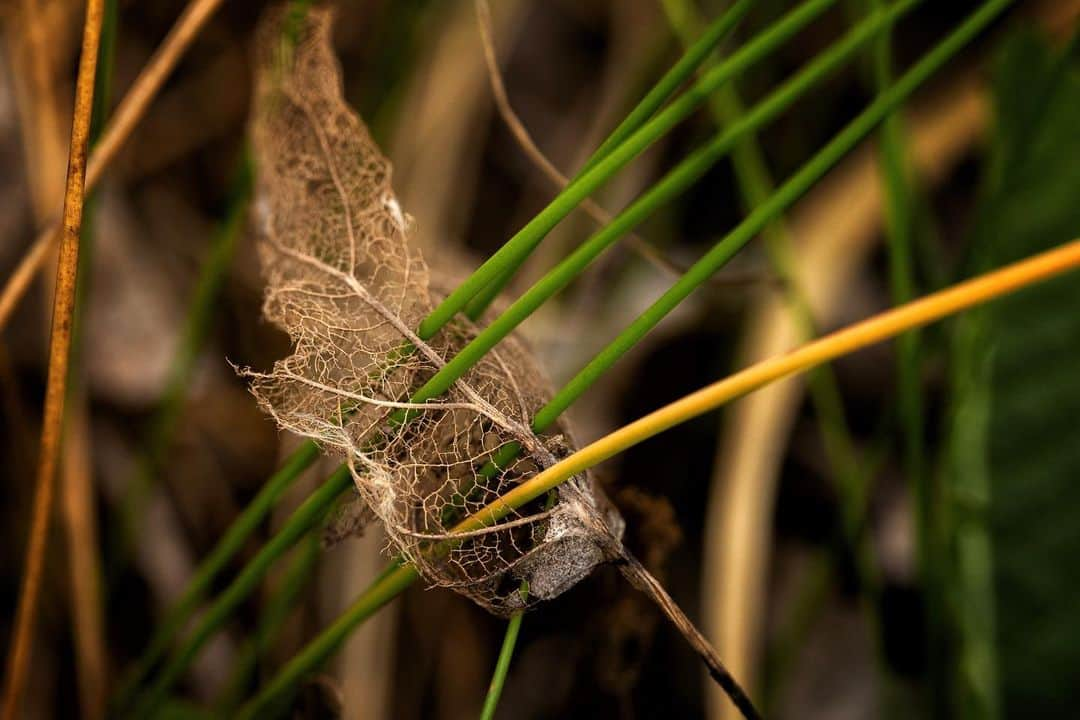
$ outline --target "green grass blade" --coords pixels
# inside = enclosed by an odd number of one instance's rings
[[[572,183],[597,164],[644,124],[680,86],[684,84],[743,18],[753,4],[754,0],[739,0],[701,32],[697,41],[688,45],[683,55],[639,102],[594,152],[570,181]],[[524,256],[520,261],[509,266],[474,296],[465,306],[465,313],[471,318],[478,319],[508,283],[524,260]]]
[[[134,692],[159,662],[210,589],[214,579],[228,564],[268,515],[283,493],[289,488],[299,475],[319,457],[318,445],[308,440],[297,449],[268,481],[232,524],[214,548],[198,567],[182,594],[159,624],[143,654],[129,672],[116,696],[115,707],[124,707]]]
[[[510,664],[519,634],[524,612],[519,610],[508,622],[503,641],[489,688],[481,713],[480,720],[493,720],[509,669]],[[522,600],[526,599],[528,592],[528,583],[524,581],[521,588]]]
[[[342,466],[329,477],[289,518],[280,532],[273,537],[245,567],[241,573],[214,602],[200,619],[196,627],[170,657],[154,683],[138,702],[134,717],[149,717],[190,664],[206,641],[223,625],[225,620],[256,587],[271,565],[322,519],[337,497],[353,483],[348,467]]]
[[[731,258],[770,222],[804,193],[909,95],[1009,5],[1012,0],[990,0],[927,54],[838,134],[765,202],[760,205],[739,225],[717,244],[568,383],[560,394],[559,402],[553,402],[538,414],[537,420],[559,415],[665,316]]]
[[[808,0],[737,51],[725,62],[712,70],[614,149],[608,155],[570,184],[444,300],[419,327],[418,334],[422,339],[429,339],[469,302],[479,291],[508,270],[517,267],[554,227],[586,197],[610,179],[616,172],[690,114],[720,86],[769,54],[836,1],[834,0]]]
[[[322,665],[345,641],[356,627],[373,615],[417,580],[419,576],[413,567],[392,562],[382,574],[353,603],[340,617],[287,663],[258,695],[243,706],[235,715],[235,720],[250,720],[269,716],[268,708],[277,706],[290,692],[295,685],[313,669]]]
[[[690,283],[700,283],[736,249],[781,213],[927,79],[965,46],[1010,4],[1012,0],[988,0],[945,39],[929,52],[793,176],[764,204],[758,208],[687,274]],[[347,638],[354,629],[418,578],[415,569],[395,562],[329,627],[313,640],[277,674],[263,690],[239,711],[237,718],[265,717],[267,709],[284,698],[297,682],[322,664]],[[534,426],[558,415],[586,389],[589,381],[616,361],[628,346],[627,341],[642,335],[663,316],[662,309],[670,305],[671,298],[666,296],[644,314],[562,390],[534,419]],[[677,285],[668,294],[687,294],[694,288]]]
[[[739,0],[701,32],[696,41],[688,45],[683,55],[631,111],[586,161],[579,172],[579,176],[592,168],[644,124],[701,65],[720,44],[738,25],[756,0]]]
[[[827,461],[838,479],[841,491],[851,497],[857,490],[859,474],[855,452],[835,377],[828,365],[807,374],[807,384],[811,401],[821,421]],[[797,280],[793,266],[792,239],[781,217],[764,228],[763,237],[771,266],[783,283],[791,316],[803,337],[810,338],[817,334],[809,303]],[[755,133],[750,133],[732,149],[732,163],[744,206],[748,212],[768,198],[775,188]],[[697,34],[701,21],[691,0],[661,0],[669,22],[685,44]],[[720,89],[711,99],[710,107],[720,127],[735,123],[746,113],[734,82]]]
[[[281,585],[274,593],[262,613],[254,634],[246,639],[238,650],[233,669],[217,704],[219,711],[222,715],[228,715],[235,709],[252,679],[260,660],[270,648],[273,641],[299,599],[303,590],[314,575],[320,555],[321,545],[319,533],[312,531],[296,551],[296,555],[282,580]]]
[[[930,564],[938,561],[934,556],[931,536],[933,492],[928,487],[930,480],[924,469],[923,434],[924,430],[919,331],[911,331],[896,338],[898,407],[903,439],[902,463],[913,498],[916,530],[917,566],[924,571]],[[914,231],[912,193],[905,165],[906,151],[901,117],[895,111],[884,120],[879,131],[879,156],[885,199],[885,232],[888,250],[889,283],[893,305],[903,304],[915,297],[913,235]],[[929,668],[928,677],[932,687],[943,675],[937,668],[944,661],[945,653],[940,632],[934,630],[941,626],[942,604],[938,598],[927,595],[926,609],[928,632],[927,660]],[[893,77],[891,32],[882,32],[872,48],[873,71],[876,88],[879,93],[888,89]],[[883,0],[869,0],[868,9],[872,12],[880,8]],[[931,697],[939,697],[944,694],[939,689],[931,689]],[[853,525],[860,520],[848,516],[847,525]]]
[[[879,30],[915,5],[918,0],[905,0],[860,24],[757,105],[739,121],[717,135],[715,139],[690,155],[602,229],[593,235],[517,300],[453,358],[421,388],[414,401],[423,402],[442,394],[470,367],[553,295],[568,284],[602,252],[659,208],[693,184],[741,139],[781,113],[811,88],[839,67]],[[689,287],[687,293],[709,277],[712,271],[707,269],[691,277],[685,275],[677,287]],[[545,426],[562,412],[565,405],[550,415],[543,415]],[[740,241],[739,248],[759,230],[759,227]],[[594,374],[588,380],[585,387],[599,376]]]

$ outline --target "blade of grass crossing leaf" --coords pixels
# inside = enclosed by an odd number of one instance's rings
[[[825,362],[851,352],[860,347],[933,320],[1080,264],[1080,243],[1059,250],[1051,260],[1043,256],[1024,263],[1027,273],[1017,277],[1016,267],[980,281],[981,294],[971,293],[971,285],[952,289],[839,334],[832,335],[804,346],[802,351],[755,365],[724,381],[724,402],[798,370]],[[687,274],[693,282],[733,253],[732,244],[744,244],[875,127],[886,115],[1008,7],[1009,0],[991,0],[985,3],[884,93],[756,211]],[[318,666],[341,645],[352,630],[417,578],[414,568],[394,564],[336,621],[287,664],[257,697],[243,707],[237,717],[251,718],[288,691],[293,684]],[[546,427],[657,321],[692,289],[676,285],[572,380],[534,417],[534,427]],[[457,529],[472,529],[497,520],[522,503],[552,488],[538,480],[546,471],[514,489],[488,516],[483,512],[484,522],[465,523]],[[813,360],[800,367],[799,359],[808,356]],[[575,466],[566,477],[583,469]],[[618,432],[634,433],[630,426]]]
[[[689,45],[682,56],[646,94],[585,162],[570,182],[574,181],[594,167],[654,115],[675,91],[687,81],[709,55],[740,22],[756,0],[739,0],[717,19],[704,29],[697,41]],[[516,263],[507,268],[472,298],[466,306],[465,311],[470,318],[478,318],[503,289],[513,276],[521,263]]]
[[[493,720],[503,689],[519,633],[524,613],[518,611],[508,622],[503,641],[489,688],[480,716],[480,720]],[[523,582],[520,592],[524,602],[528,593],[528,582]]]
[[[769,54],[832,4],[836,0],[808,0],[737,51],[722,65],[713,69],[615,148],[594,166],[569,185],[446,298],[419,327],[418,334],[422,339],[429,339],[469,302],[482,289],[509,269],[518,266],[550,231],[586,197],[606,182],[620,169],[692,112],[717,88]]]
[[[102,0],[90,0],[86,6],[82,46],[77,76],[66,188],[64,197],[63,224],[54,297],[47,378],[38,470],[24,573],[8,659],[2,714],[4,720],[13,720],[17,716],[33,647],[39,597],[52,514],[65,403],[71,333],[78,272],[79,235],[82,221],[86,165],[95,78],[104,8]]]
[[[753,214],[700,262],[656,304],[633,324],[559,393],[534,419],[534,427],[545,428],[599,376],[671,309],[731,256],[777,213],[793,201],[876,124],[887,111],[897,104],[1006,5],[1008,0],[999,0],[985,6],[903,78],[888,95],[881,98],[855,121],[774,196],[773,201]],[[819,72],[840,61],[846,52],[854,50],[882,24],[889,22],[914,3],[901,3],[850,34],[841,42],[842,48],[826,51],[808,70]],[[412,399],[418,403],[442,393],[439,384],[453,382],[474,360],[461,360],[466,348],[436,375],[440,381],[428,383]],[[758,120],[771,110],[777,110],[791,99],[780,96],[758,108]],[[786,87],[790,91],[807,83],[816,73],[803,73]],[[486,331],[485,340],[494,344],[493,336],[494,323]],[[319,492],[333,484],[328,482]],[[288,523],[282,533],[291,529]]]
[[[484,353],[480,352],[474,359],[459,360],[453,368],[446,367],[414,396],[413,401],[421,402],[443,392],[455,378]],[[800,13],[791,13],[783,32],[773,33],[770,43],[776,43],[794,32],[827,6],[826,0],[819,0],[807,4]],[[773,45],[768,43],[761,43],[744,56],[743,63],[747,64]],[[154,662],[141,661],[139,666],[143,670],[138,674],[143,677]],[[489,342],[488,348],[495,343],[494,334],[489,332],[484,342]],[[159,656],[163,648],[157,648],[155,653],[146,653],[146,660],[151,655]],[[168,633],[170,637],[176,633],[174,629]],[[778,103],[773,111],[778,112],[780,108]],[[713,74],[714,78],[722,76],[719,74]],[[614,242],[614,234],[609,242]],[[695,171],[699,174],[703,169]],[[688,178],[683,182],[689,182]]]
[[[489,527],[516,509],[538,498],[566,480],[632,446],[768,384],[890,338],[912,328],[925,325],[1047,279],[1080,269],[1080,239],[883,313],[810,342],[789,353],[764,360],[651,413],[586,446],[534,476],[454,527],[451,532],[461,533]],[[344,642],[352,630],[419,578],[414,568],[394,563],[332,624],[283,667],[265,688],[238,711],[236,718],[265,717],[264,711],[286,695],[295,683],[321,665]],[[987,23],[995,15],[982,13],[976,16]]]
[[[177,617],[181,622],[165,622],[156,637],[159,642],[152,642],[150,648],[136,667],[137,671],[131,676],[133,680],[124,686],[130,690],[136,686],[150,669],[166,648],[171,638],[182,623],[181,615],[186,618],[193,609],[204,587],[196,595],[186,593],[184,597],[184,610]],[[275,477],[280,480],[295,476],[312,462],[315,456],[315,445],[307,442],[290,458],[282,469]],[[664,76],[668,86],[663,92],[651,92],[646,99],[649,103],[660,103],[677,86],[672,77]],[[743,14],[750,3],[745,3],[745,7],[732,14],[725,23],[718,23],[714,30],[716,35],[722,36]],[[206,580],[198,585],[207,585],[211,575],[204,575],[200,573],[197,577]],[[194,319],[189,325],[194,328],[200,327]],[[181,367],[186,363],[179,359],[176,366]],[[217,563],[214,572],[220,569],[223,563]],[[184,384],[178,382],[175,387],[183,388]],[[197,300],[193,308],[201,306]],[[161,424],[166,426],[172,424],[164,421]],[[252,525],[244,523],[246,527],[253,529]],[[199,293],[197,297],[205,297],[204,293]],[[681,82],[684,77],[674,77]],[[189,592],[197,589],[189,586]],[[681,74],[690,72],[680,69]],[[173,376],[184,374],[178,371]],[[299,6],[307,3],[295,3]],[[121,693],[122,700],[126,693]],[[171,402],[164,405],[171,406]]]
[[[918,0],[906,0],[875,16],[850,32],[818,56],[803,69],[757,105],[738,122],[718,134],[714,140],[693,153],[637,199],[608,225],[593,235],[526,292],[464,348],[424,385],[414,397],[414,402],[424,402],[441,394],[473,364],[549,298],[567,285],[602,252],[660,207],[688,188],[733,147],[741,139],[778,115],[812,87],[838,68],[880,29],[914,6]],[[741,232],[736,247],[719,259],[699,262],[675,286],[688,289],[679,300],[703,282],[760,229],[763,223],[757,221],[764,213],[752,214],[753,232]],[[812,167],[801,176],[800,187],[808,186],[825,170]],[[849,142],[833,155],[832,163],[846,152]],[[781,208],[792,201],[795,197],[774,203]],[[547,422],[562,412],[560,408]],[[715,251],[706,258],[718,257]]]

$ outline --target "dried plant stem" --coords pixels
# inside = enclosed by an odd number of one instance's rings
[[[711,677],[725,692],[737,708],[747,720],[759,720],[761,716],[745,691],[723,664],[715,650],[669,595],[658,580],[646,570],[637,559],[624,549],[618,567],[629,582],[651,599],[688,642],[705,664]]]
[[[96,70],[104,9],[103,0],[90,0],[87,4],[81,53],[77,77],[63,215],[62,232],[56,281],[46,391],[37,480],[23,583],[21,588],[14,633],[8,658],[7,677],[1,718],[8,720],[16,719],[29,665],[55,488],[57,465],[62,431],[78,267],[79,236],[82,221],[87,154]]]
[[[540,497],[572,477],[649,438],[773,382],[807,370],[909,330],[920,327],[1052,277],[1080,269],[1080,238],[1064,245],[878,315],[808,343],[791,352],[764,360],[653,412],[588,445],[515,487],[501,498],[455,526],[452,533],[469,532],[491,526],[517,508]],[[237,713],[236,718],[254,718],[335,651],[356,627],[419,578],[413,567],[394,563],[330,626],[284,666],[269,684]]]
[[[79,360],[83,343],[83,329],[93,253],[96,204],[94,196],[86,192],[78,272],[80,279],[76,292],[69,378],[68,398],[60,472],[63,515],[68,545],[68,559],[71,587],[70,600],[73,623],[80,710],[84,720],[99,720],[105,716],[107,698],[108,668],[99,527],[95,501],[89,401]],[[118,0],[105,0],[90,127],[89,147],[91,151],[99,139],[111,96],[118,18]]]
[[[89,160],[85,173],[86,190],[93,189],[143,116],[168,76],[199,31],[220,5],[223,0],[192,0],[118,106]],[[0,293],[0,330],[4,327],[36,274],[45,264],[52,246],[61,235],[61,222],[53,222],[42,231],[22,259]]]

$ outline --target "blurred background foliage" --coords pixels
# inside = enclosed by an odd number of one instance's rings
[[[956,355],[956,420],[969,426],[955,429],[960,461],[954,469],[951,528],[960,550],[960,598],[955,609],[957,625],[971,632],[963,646],[991,645],[963,655],[973,662],[963,666],[972,718],[989,714],[996,699],[985,682],[995,673],[983,664],[996,659],[1002,717],[1060,717],[1067,713],[1069,689],[1077,686],[1080,630],[1074,609],[1080,575],[1068,569],[1080,544],[1080,525],[1072,515],[1080,502],[1074,480],[1080,476],[1080,450],[1073,429],[1080,406],[1077,372],[1080,367],[1080,287],[1074,278],[1061,278],[976,312],[958,322],[958,334],[965,338]],[[969,252],[970,272],[996,267],[1058,244],[1080,233],[1080,162],[1080,59],[1074,45],[1054,51],[1030,30],[1007,37],[993,63],[995,126],[987,152]],[[977,637],[984,632],[996,639],[996,656],[990,642]]]

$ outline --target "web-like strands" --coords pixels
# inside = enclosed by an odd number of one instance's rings
[[[539,437],[530,430],[530,419],[551,393],[523,343],[508,337],[438,398],[422,404],[409,402],[415,391],[478,332],[471,322],[456,319],[427,344],[412,333],[443,293],[432,287],[428,267],[408,242],[411,221],[400,209],[390,185],[391,169],[359,118],[342,99],[340,71],[330,46],[330,12],[311,9],[295,28],[296,45],[283,39],[281,11],[263,20],[257,35],[257,72],[251,133],[257,172],[256,215],[260,254],[267,282],[265,316],[288,332],[296,350],[267,373],[245,370],[257,399],[282,427],[345,455],[361,498],[384,524],[392,544],[433,584],[452,587],[494,611],[508,614],[521,606],[520,581],[529,581],[529,601],[552,598],[586,576],[595,565],[609,558],[622,533],[622,520],[587,476],[580,476],[490,528],[446,543],[450,528],[570,450],[565,427]],[[491,471],[490,458],[511,442],[523,448],[507,469]]]

